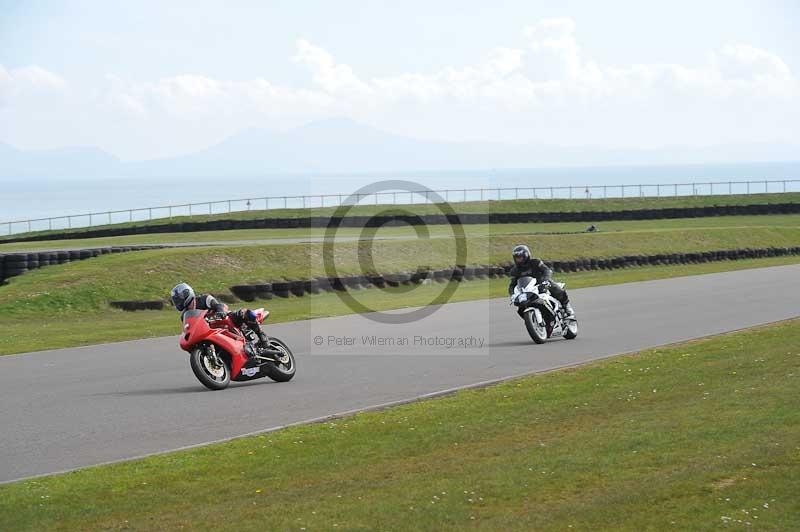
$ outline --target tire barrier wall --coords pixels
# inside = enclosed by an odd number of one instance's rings
[[[4,254],[0,254],[0,285],[8,279],[42,267],[87,259],[107,254],[154,249],[162,249],[170,246],[149,245],[147,246],[123,246],[61,251],[24,252]]]
[[[338,227],[372,227],[402,225],[440,225],[452,223],[477,224],[578,222],[597,222],[615,220],[638,220],[774,214],[800,214],[800,203],[779,204],[738,205],[616,211],[541,212],[537,213],[464,213],[457,216],[436,215],[406,216],[401,215],[383,216],[348,216],[340,219],[325,217],[285,218],[270,218],[239,220],[218,220],[199,222],[181,222],[123,227],[108,227],[100,229],[36,235],[5,239],[1,243],[110,237],[143,234],[194,232],[246,229],[326,228],[333,222],[339,222]]]
[[[216,298],[225,303],[248,302],[277,298],[301,297],[306,294],[317,294],[323,292],[354,290],[365,288],[407,285],[435,282],[442,283],[453,280],[458,282],[508,276],[512,264],[490,266],[459,266],[450,269],[434,270],[423,266],[415,271],[376,275],[341,277],[320,277],[304,280],[275,281],[271,283],[231,286],[229,294],[215,294]],[[759,258],[800,255],[800,246],[795,247],[721,250],[717,251],[595,258],[583,258],[566,261],[548,261],[555,273],[564,273],[599,270],[612,270],[633,267],[698,263]],[[109,303],[113,307],[128,311],[139,310],[161,310],[164,306],[164,301],[119,301]]]
[[[415,271],[376,275],[343,277],[320,277],[308,280],[293,280],[251,285],[238,285],[230,287],[232,296],[225,297],[225,302],[267,300],[274,297],[288,298],[292,295],[299,297],[309,293],[355,290],[363,288],[408,285],[434,282],[441,283],[451,281],[476,280],[503,277],[509,274],[511,264],[490,266],[459,266],[450,269],[434,270],[422,267]],[[555,273],[567,273],[600,270],[611,270],[635,267],[686,264],[785,256],[800,255],[800,246],[795,247],[721,250],[717,251],[595,258],[583,258],[566,261],[548,261]]]

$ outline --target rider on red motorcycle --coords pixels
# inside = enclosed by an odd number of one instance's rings
[[[191,286],[185,283],[180,283],[173,288],[171,292],[171,300],[176,309],[181,312],[181,320],[186,311],[191,310],[208,310],[221,315],[230,317],[234,325],[240,328],[244,324],[257,335],[259,339],[259,343],[258,347],[268,348],[268,338],[257,321],[255,313],[249,309],[241,309],[237,311],[226,313],[226,306],[211,295],[207,294],[196,296],[194,291]]]

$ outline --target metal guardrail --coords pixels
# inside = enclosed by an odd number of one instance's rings
[[[435,193],[448,202],[457,203],[471,201],[522,199],[580,199],[654,197],[680,197],[704,195],[720,195],[800,192],[800,179],[787,180],[762,180],[651,184],[529,187],[467,188],[427,191],[386,191],[361,195],[356,201],[380,205],[387,205],[431,203],[431,192]],[[222,200],[188,204],[104,211],[82,214],[0,222],[0,230],[4,229],[2,236],[39,231],[70,229],[175,218],[215,215],[256,210],[332,207],[340,206],[350,194],[294,195]]]

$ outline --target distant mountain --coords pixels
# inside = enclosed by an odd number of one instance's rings
[[[73,148],[44,151],[21,151],[0,143],[0,178],[219,177],[249,177],[291,173],[316,174],[500,169],[587,165],[646,165],[757,161],[798,160],[799,146],[765,144],[725,145],[702,148],[671,147],[655,150],[614,150],[598,148],[531,146],[481,142],[449,142],[421,140],[385,132],[347,119],[332,119],[312,123],[284,132],[256,129],[248,129],[204,150],[180,157],[136,162],[123,162],[97,148]]]
[[[123,172],[123,164],[115,157],[97,148],[91,147],[76,147],[53,150],[18,150],[6,144],[0,143],[0,178],[21,179],[46,177],[65,178],[93,178],[117,175]]]

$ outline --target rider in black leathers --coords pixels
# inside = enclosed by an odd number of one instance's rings
[[[258,322],[255,313],[249,309],[243,309],[225,314],[225,306],[213,296],[208,294],[204,294],[196,296],[192,287],[185,283],[180,283],[171,290],[171,299],[175,308],[181,312],[181,318],[183,318],[184,313],[189,310],[208,310],[218,314],[224,314],[229,317],[235,326],[241,328],[243,323],[259,337],[259,347],[268,348],[268,338]]]
[[[512,254],[514,263],[509,273],[511,278],[508,290],[510,296],[513,292],[519,278],[527,276],[534,277],[539,284],[547,284],[550,294],[560,302],[568,316],[574,316],[574,311],[570,303],[568,295],[565,289],[552,281],[552,270],[541,259],[531,257],[530,249],[525,245],[518,245],[513,249]]]

